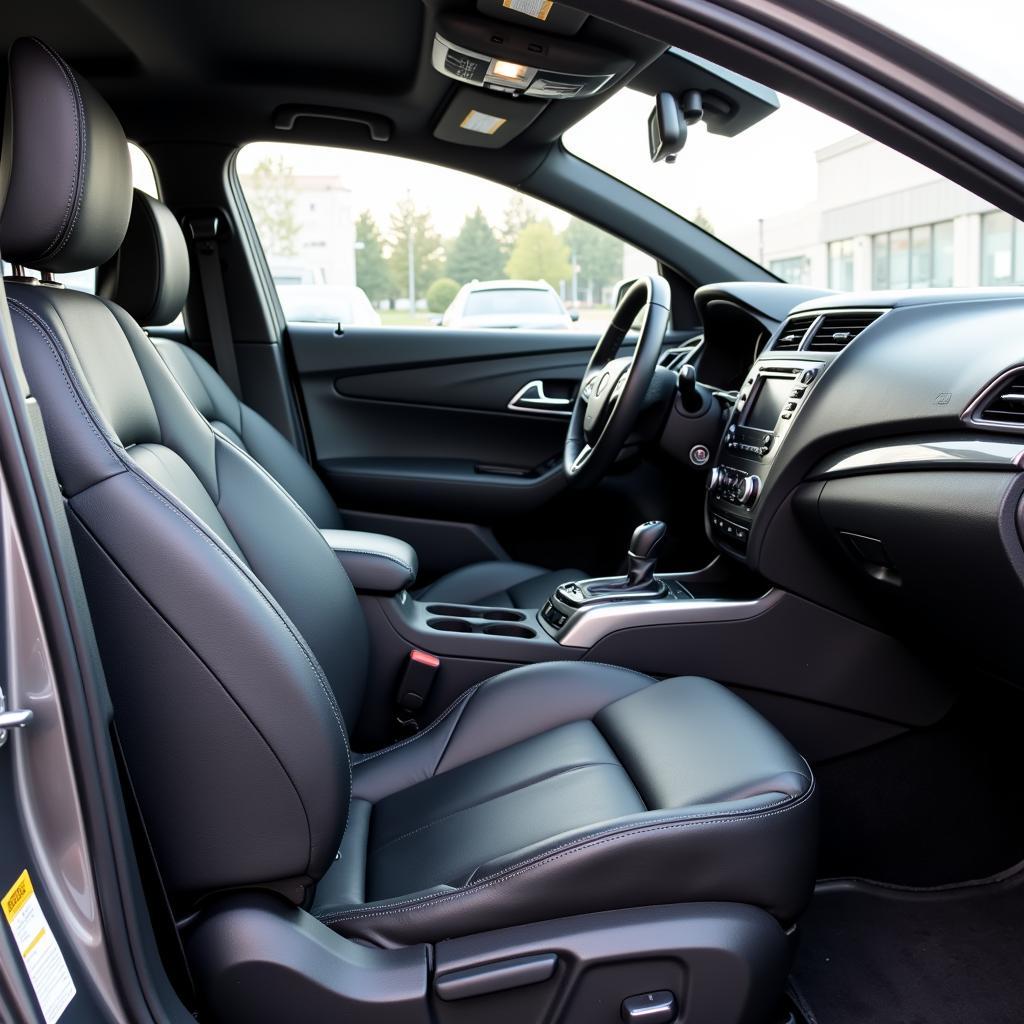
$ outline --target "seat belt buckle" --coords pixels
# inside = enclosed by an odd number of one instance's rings
[[[420,727],[416,715],[425,705],[441,664],[440,657],[414,648],[409,653],[399,684],[396,696],[396,721],[398,729],[403,735],[411,735],[418,731]]]

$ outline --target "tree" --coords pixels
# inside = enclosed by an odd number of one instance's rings
[[[442,271],[443,250],[441,238],[433,228],[429,212],[417,213],[413,200],[408,197],[399,202],[390,219],[390,233],[389,242],[391,250],[389,260],[396,294],[404,296],[407,291],[410,239],[411,235],[416,298],[423,296],[430,284],[440,276]]]
[[[392,272],[384,252],[384,239],[370,211],[363,211],[355,222],[356,250],[356,282],[373,302],[394,298],[395,291]]]
[[[297,255],[297,239],[302,228],[295,216],[295,196],[294,171],[282,156],[268,157],[258,163],[251,174],[247,176],[246,197],[261,242],[268,255],[274,257],[291,257]]]
[[[563,238],[578,266],[578,281],[582,289],[588,289],[592,296],[599,298],[603,288],[613,284],[623,276],[624,243],[589,223],[573,218],[563,234]]]
[[[460,286],[458,282],[449,277],[441,277],[434,281],[427,290],[426,297],[428,310],[433,313],[444,313],[451,304],[459,290]]]
[[[526,225],[521,231],[506,267],[506,274],[512,278],[545,280],[557,290],[561,282],[569,280],[571,274],[569,247],[556,235],[550,222],[543,220]]]
[[[477,207],[473,213],[466,216],[460,231],[449,247],[446,268],[447,275],[462,285],[474,279],[483,280],[501,277],[507,259],[495,234],[481,209]]]
[[[524,197],[516,195],[509,200],[504,212],[503,226],[499,234],[499,242],[503,253],[506,259],[510,257],[514,248],[523,229],[529,225],[537,222],[537,218],[533,210],[528,206]]]

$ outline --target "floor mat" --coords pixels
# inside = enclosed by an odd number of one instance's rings
[[[820,887],[802,925],[802,937],[792,980],[793,997],[809,1024],[955,1024],[973,1020],[987,1024],[1021,1024],[1024,1020],[1024,872],[1019,867],[1013,874],[986,883],[934,891],[905,891],[857,883],[830,883]]]

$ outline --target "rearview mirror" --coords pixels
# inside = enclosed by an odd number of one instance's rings
[[[679,106],[673,94],[663,90],[657,94],[655,106],[648,119],[648,134],[651,159],[654,163],[663,160],[673,164],[677,155],[685,146],[687,135],[687,125],[681,114]]]

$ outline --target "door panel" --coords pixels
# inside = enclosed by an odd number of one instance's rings
[[[581,332],[472,331],[435,328],[346,328],[339,334],[329,325],[291,325],[289,331],[317,462],[340,507],[369,513],[475,523],[495,528],[502,540],[515,549],[517,537],[543,531],[556,549],[560,537],[602,530],[603,517],[592,511],[566,515],[573,506],[598,505],[605,495],[627,508],[614,518],[617,524],[648,508],[647,494],[619,486],[602,495],[566,496],[560,458],[567,424],[566,407],[552,405],[553,411],[510,411],[507,405],[529,383],[541,380],[548,398],[573,399],[598,336]],[[667,346],[683,343],[693,332],[667,338]],[[615,538],[616,550],[627,538]]]

